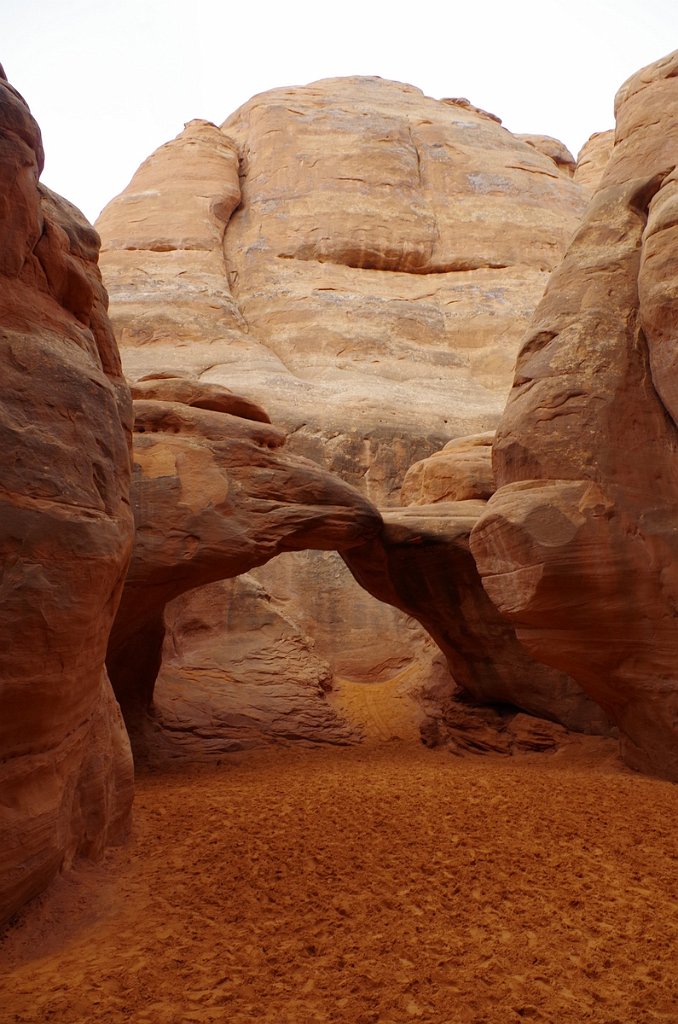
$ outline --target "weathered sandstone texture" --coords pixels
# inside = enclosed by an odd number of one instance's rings
[[[403,501],[411,500],[407,508],[383,510],[384,526],[369,542],[342,555],[357,580],[376,597],[395,606],[420,621],[445,653],[458,692],[436,690],[437,708],[432,710],[427,736],[440,735],[441,723],[459,723],[459,697],[483,704],[509,705],[555,721],[580,732],[606,733],[610,725],[601,710],[568,675],[534,661],[518,641],[512,625],[501,616],[485,592],[468,542],[471,532],[484,512],[494,487],[490,457],[492,435],[483,434],[449,443],[444,450],[410,468],[403,485]]]
[[[678,354],[678,56],[677,51],[633,76],[617,93],[615,146],[600,186],[562,265],[554,274],[531,325],[518,361],[514,387],[493,448],[498,488],[470,541],[490,598],[516,628],[519,639],[537,659],[571,674],[607,712],[620,729],[622,754],[629,766],[678,779],[678,519],[678,410],[675,368]]]
[[[136,756],[158,761],[187,757],[194,761],[231,751],[289,741],[342,744],[359,742],[362,734],[334,709],[326,697],[335,682],[329,665],[315,650],[315,644],[289,613],[287,601],[277,601],[248,573],[185,593],[170,603],[165,612],[166,633],[161,666],[154,692],[152,714],[133,723]],[[253,618],[258,628],[252,629]]]
[[[324,550],[342,550],[367,539],[379,528],[380,515],[359,492],[310,461],[284,451],[285,432],[267,422],[264,410],[254,407],[254,419],[226,410],[246,405],[229,391],[211,385],[201,401],[197,385],[170,379],[159,379],[142,385],[141,392],[154,396],[135,399],[133,503],[136,527],[134,551],[109,645],[108,668],[116,693],[127,714],[150,706],[160,665],[167,603],[189,590],[247,572],[281,552],[309,547]],[[214,617],[220,623],[238,619],[238,611],[226,606],[215,615],[202,613],[203,623]],[[295,707],[290,699],[288,731],[295,730]],[[322,696],[321,678],[313,678],[314,697]],[[193,406],[180,401],[181,394],[191,394]]]
[[[590,195],[596,191],[600,183],[613,149],[615,133],[613,129],[609,131],[594,133],[584,145],[578,155],[576,167],[574,173],[574,181]]]
[[[75,208],[37,183],[44,162],[40,133],[25,103],[0,72],[0,375],[3,384],[0,399],[0,562],[0,923],[45,886],[58,869],[79,854],[94,855],[125,832],[132,793],[132,766],[127,738],[104,668],[106,644],[131,550],[132,520],[128,499],[131,404],[106,311],[106,297],[97,268],[98,236]]]
[[[530,134],[516,134],[516,138],[524,142],[553,161],[557,167],[561,175],[567,178],[574,178],[577,162],[564,144],[558,140],[550,136]]]
[[[521,332],[581,218],[586,200],[581,189],[559,174],[560,148],[552,158],[510,134],[496,119],[461,101],[433,101],[411,86],[370,78],[329,79],[304,88],[280,89],[255,97],[219,127],[197,120],[143,163],[126,191],[108,205],[97,224],[103,240],[102,267],[111,297],[111,311],[128,375],[135,379],[162,368],[232,387],[267,405],[275,421],[294,431],[291,443],[321,459],[379,500],[394,499],[406,466],[456,435],[494,427],[508,390]]]
[[[358,487],[378,505],[396,503],[406,468],[458,436],[494,428],[503,408],[522,331],[580,220],[588,197],[563,171],[572,159],[554,140],[521,141],[465,100],[435,101],[408,85],[371,78],[325,80],[304,88],[280,89],[255,97],[219,127],[198,120],[147,159],[124,192],[109,204],[97,224],[103,240],[102,265],[127,375],[135,380],[161,371],[230,387],[262,403],[289,433],[288,448],[316,461]],[[253,574],[273,601],[285,601],[286,613],[338,679],[384,682],[430,657],[430,644],[417,625],[360,591],[337,556],[305,552],[279,559]],[[271,685],[286,668],[283,657],[271,664]],[[223,634],[220,659],[227,657],[229,635]],[[270,612],[261,595],[261,624]]]

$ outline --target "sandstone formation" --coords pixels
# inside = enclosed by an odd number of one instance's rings
[[[106,312],[106,297],[97,268],[98,236],[77,210],[37,182],[44,161],[39,130],[24,102],[0,72],[0,232],[3,242],[0,251],[0,432],[3,456],[0,468],[0,559],[2,566],[0,637],[0,923],[45,886],[53,875],[79,853],[93,855],[125,832],[132,793],[132,769],[128,740],[103,666],[106,644],[131,550],[132,520],[128,502],[131,405]]]
[[[213,386],[201,402],[196,385],[170,379],[152,381],[152,397],[135,400],[133,503],[136,531],[134,551],[109,645],[108,668],[118,698],[130,717],[136,708],[149,708],[161,660],[166,605],[181,594],[205,584],[240,575],[280,553],[308,547],[326,550],[342,550],[368,539],[380,525],[379,513],[357,491],[308,460],[283,452],[285,433],[264,420],[263,410],[255,409],[256,420],[222,410],[246,405],[231,393]],[[195,402],[190,407],[175,399],[188,392]],[[293,731],[295,710],[291,699],[288,728]],[[238,614],[226,610],[222,615],[226,622]]]
[[[101,263],[111,298],[111,310],[127,373],[133,380],[161,369],[236,388],[268,407],[276,421],[294,432],[290,443],[305,454],[313,454],[377,500],[394,499],[406,466],[459,434],[495,426],[508,388],[521,332],[581,218],[587,200],[580,188],[559,175],[557,161],[506,131],[495,118],[462,101],[430,99],[411,86],[370,78],[329,79],[304,88],[280,89],[255,97],[219,127],[197,120],[143,163],[125,192],[108,204],[97,224],[103,242]]]
[[[597,193],[562,265],[553,275],[527,335],[518,363],[514,387],[493,448],[498,488],[470,541],[490,599],[515,626],[519,639],[537,659],[571,674],[608,713],[620,730],[622,755],[631,767],[678,779],[678,629],[676,625],[678,542],[676,527],[678,440],[675,376],[678,293],[676,266],[678,247],[678,55],[678,51],[634,75],[617,93],[615,146]]]
[[[611,155],[614,144],[615,130],[594,133],[584,145],[579,153],[574,174],[574,181],[591,196],[597,190]]]
[[[486,500],[494,493],[495,488],[491,457],[494,432],[485,433],[461,438],[448,442],[442,450],[412,465],[405,476],[401,489],[401,505],[422,505],[473,499]]]
[[[336,711],[327,698],[335,682],[329,664],[316,652],[314,642],[289,615],[286,602],[273,599],[251,575],[246,574],[185,593],[169,604],[165,613],[166,634],[160,670],[154,692],[152,715],[135,723],[135,755],[158,761],[176,758],[199,760],[227,752],[289,741],[342,744],[359,742],[362,734]],[[258,629],[251,629],[254,617]]]
[[[558,140],[549,136],[529,134],[519,134],[515,137],[524,142],[553,161],[561,175],[567,178],[574,178],[577,163],[573,156],[564,144]]]
[[[469,536],[485,510],[494,488],[489,460],[491,435],[481,435],[450,443],[443,451],[412,467],[403,486],[403,498],[414,500],[408,508],[383,510],[384,527],[367,543],[342,554],[356,579],[374,596],[397,607],[421,622],[445,654],[457,689],[456,693],[439,689],[424,735],[440,735],[441,723],[459,722],[459,696],[481,704],[512,705],[582,732],[606,733],[609,725],[605,716],[568,675],[535,662],[517,639],[513,628],[498,612],[485,592],[469,545]]]
[[[97,224],[103,240],[102,268],[111,296],[112,316],[128,376],[135,381],[162,372],[227,386],[254,398],[289,432],[288,448],[325,465],[380,505],[395,504],[407,467],[459,436],[494,428],[503,407],[522,331],[583,213],[588,196],[562,172],[571,159],[554,140],[524,142],[504,129],[496,118],[461,100],[433,100],[411,86],[372,78],[329,79],[304,88],[280,89],[255,97],[219,127],[197,120],[145,161],[124,193],[109,204]],[[273,601],[285,601],[286,613],[338,679],[381,683],[432,662],[427,637],[416,624],[360,591],[337,556],[303,551],[254,572]],[[283,657],[271,669],[271,683],[286,669]],[[220,644],[222,660],[230,647],[226,634]],[[261,597],[261,623],[270,610]]]
[[[278,400],[289,407],[275,416],[304,434],[321,425],[325,434],[338,429],[342,473],[366,474],[371,497],[394,497],[400,458],[380,451],[378,442],[398,438],[413,460],[425,451],[421,438],[444,441],[458,433],[493,426],[509,380],[521,325],[584,211],[580,190],[560,178],[554,162],[512,136],[493,117],[463,102],[432,100],[411,87],[375,79],[348,79],[322,81],[304,89],[282,89],[253,99],[224,123],[223,130],[237,144],[241,159],[242,201],[226,229],[225,248],[231,291],[251,330],[303,384]],[[356,417],[358,430],[345,428]]]

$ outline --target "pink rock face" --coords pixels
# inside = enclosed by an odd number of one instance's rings
[[[211,582],[238,576],[282,552],[306,549],[341,550],[364,542],[380,528],[380,514],[354,489],[308,460],[284,452],[285,432],[265,421],[263,410],[254,406],[255,420],[221,411],[232,406],[236,396],[217,387],[208,387],[201,402],[195,382],[187,392],[185,382],[159,379],[153,382],[154,397],[135,401],[134,472],[132,496],[137,528],[134,552],[109,647],[108,666],[117,696],[126,709],[149,706],[160,664],[166,603],[187,591]],[[192,406],[173,400],[181,393],[192,394]]]
[[[561,267],[554,273],[532,323],[518,361],[514,386],[494,447],[494,464],[499,487],[470,540],[491,601],[515,624],[519,639],[537,658],[572,674],[620,727],[622,753],[629,766],[678,779],[678,629],[675,610],[678,600],[678,532],[675,525],[678,494],[678,443],[675,374],[678,322],[678,214],[678,51],[633,76],[618,93],[616,143],[598,191]]]
[[[0,633],[0,923],[43,888],[60,867],[81,853],[93,855],[124,833],[133,792],[130,747],[103,665],[106,645],[131,550],[133,524],[128,500],[130,397],[121,375],[117,349],[106,315],[106,297],[97,268],[98,236],[75,208],[37,183],[43,160],[40,133],[25,104],[0,73],[0,196],[0,376],[3,384],[0,399],[0,561],[2,565]]]

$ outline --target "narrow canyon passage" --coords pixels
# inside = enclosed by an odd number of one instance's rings
[[[138,781],[133,841],[108,852],[104,863],[64,876],[13,925],[0,949],[5,967],[0,1015],[4,1024],[119,1024],[215,1024],[336,1022],[340,1024],[511,1024],[527,1020],[563,1024],[644,1024],[676,1021],[678,999],[678,852],[673,826],[678,808],[677,787],[621,769],[609,741],[580,737],[559,754],[460,759],[413,744],[393,743],[349,749],[277,749],[226,757],[218,764],[142,773]]]

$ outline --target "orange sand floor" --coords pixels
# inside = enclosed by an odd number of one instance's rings
[[[399,743],[373,749],[268,751],[227,758],[219,765],[157,771],[139,777],[133,842],[108,853],[102,865],[80,867],[57,882],[10,930],[1,948],[0,1022],[175,1024],[224,1022],[386,1024],[411,1021],[450,1024],[511,1024],[521,1022],[636,1024],[678,1021],[678,786],[628,773],[608,753],[535,755],[519,759],[455,758],[447,753]]]

